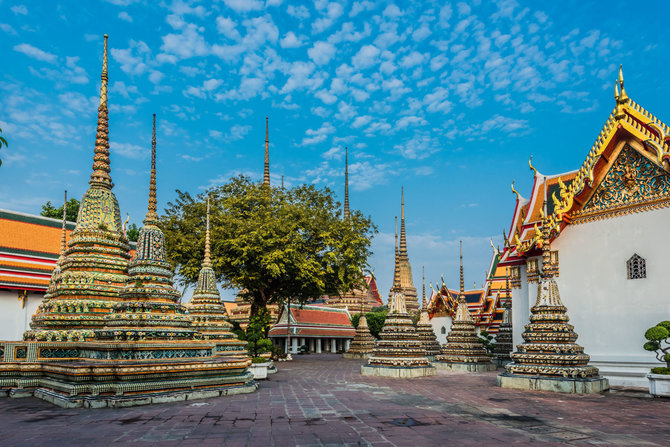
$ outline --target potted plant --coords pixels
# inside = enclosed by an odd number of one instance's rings
[[[265,337],[270,318],[266,309],[261,309],[257,314],[251,317],[246,330],[247,350],[252,358],[252,362],[250,369],[255,379],[267,379],[268,369],[272,364],[272,360],[262,355],[271,352],[273,346],[271,341]]]
[[[659,323],[645,332],[645,337],[648,341],[643,346],[645,350],[655,352],[657,360],[667,363],[665,367],[654,367],[648,375],[650,394],[658,396],[670,397],[670,321],[665,320]]]

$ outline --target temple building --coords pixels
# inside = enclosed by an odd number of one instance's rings
[[[22,340],[0,343],[0,395],[18,397],[33,395],[63,407],[85,407],[127,406],[253,392],[257,387],[248,368],[252,361],[246,356],[234,357],[217,355],[218,344],[206,340],[193,326],[185,308],[178,302],[180,294],[173,286],[172,270],[166,259],[165,237],[157,225],[156,194],[155,144],[152,144],[151,171],[147,214],[139,234],[136,254],[131,256],[130,246],[121,225],[120,212],[110,173],[107,92],[107,39],[105,35],[97,129],[90,186],[82,199],[76,224],[58,267],[60,272],[52,276],[45,299],[32,317],[31,329],[25,332]]]
[[[274,345],[282,347],[284,351],[293,354],[299,353],[299,349],[304,346],[305,352],[316,353],[328,352],[335,353],[346,352],[355,334],[355,330],[351,324],[349,312],[344,310],[311,305],[302,305],[292,303],[288,312],[288,305],[282,307],[277,323],[270,330],[268,336]],[[290,348],[287,344],[290,330]]]
[[[490,264],[485,277],[483,288],[475,288],[463,291],[468,310],[479,333],[484,329],[491,334],[496,334],[501,323],[504,309],[502,298],[509,294],[509,286],[506,282],[507,274],[505,268],[499,264],[501,252],[492,245],[493,253]],[[428,313],[431,324],[439,342],[442,344],[446,343],[446,336],[449,331],[458,306],[458,298],[461,293],[458,289],[449,289],[442,278],[441,285],[435,290],[431,287],[431,295],[428,304]]]
[[[399,247],[395,254],[395,263],[399,268],[400,272],[398,285],[394,284],[394,287],[398,286],[405,298],[407,312],[411,314],[415,314],[419,312],[419,307],[417,290],[413,282],[412,270],[407,250],[406,230],[405,223],[404,188],[401,188],[401,216],[400,239]],[[394,292],[393,287],[389,294],[389,303]],[[396,238],[397,236],[397,227],[396,229]]]
[[[646,373],[656,364],[654,355],[641,348],[644,331],[656,323],[661,315],[670,313],[665,272],[670,245],[662,236],[670,219],[670,127],[628,97],[620,69],[614,92],[615,105],[582,165],[572,172],[545,176],[532,166],[534,183],[528,200],[516,192],[516,201],[509,233],[499,265],[510,268],[513,309],[512,317],[514,345],[521,345],[523,331],[531,316],[531,309],[538,299],[538,286],[545,268],[549,268],[561,291],[561,303],[570,310],[570,322],[591,362],[612,385],[647,387]],[[550,228],[550,263],[543,268],[540,224],[545,196],[547,201],[547,217]]]

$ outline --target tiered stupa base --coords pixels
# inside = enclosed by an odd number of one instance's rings
[[[417,325],[416,329],[425,351],[425,355],[431,360],[435,358],[435,356],[439,355],[441,351],[441,346],[436,337],[432,326],[429,322],[425,323],[420,320]]]
[[[179,342],[162,341],[150,342],[129,342],[5,342],[0,347],[3,361],[0,365],[0,388],[2,394],[17,397],[34,396],[65,408],[82,407],[100,408],[105,407],[120,407],[196,399],[251,392],[258,388],[247,368],[251,364],[248,357],[223,357],[215,355],[214,345],[210,342],[197,341]]]
[[[498,366],[504,366],[512,361],[510,355],[513,349],[511,326],[505,327],[501,326],[498,333],[496,336],[496,341],[494,351],[494,355]]]
[[[496,371],[497,367],[496,364],[490,362],[484,363],[450,362],[438,361],[434,361],[433,364],[434,367],[439,370],[446,370],[460,372],[483,372]]]
[[[506,372],[497,377],[497,385],[501,387],[508,388],[526,390],[549,391],[565,393],[594,394],[609,390],[609,384],[608,379],[599,376],[590,378],[550,377],[531,376],[510,374]]]
[[[478,372],[493,371],[497,369],[496,365],[491,362],[491,357],[486,352],[474,329],[474,322],[470,321],[461,321],[455,320],[453,326],[451,333],[447,336],[447,343],[443,346],[441,354],[436,356],[433,365],[439,369],[445,369],[454,371],[473,372]]]
[[[363,314],[359,320],[359,324],[356,330],[355,336],[350,344],[349,350],[343,354],[343,358],[350,359],[368,359],[372,354],[376,340],[370,333],[366,318]]]
[[[375,376],[399,378],[410,378],[436,375],[436,370],[425,355],[423,345],[417,334],[410,317],[407,313],[393,313],[388,316],[380,335],[380,339],[375,342],[375,346],[367,364],[361,366],[361,374],[367,376]]]

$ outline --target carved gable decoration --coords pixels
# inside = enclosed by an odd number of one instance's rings
[[[592,220],[596,218],[608,217],[662,207],[670,205],[670,175],[658,166],[626,144],[593,195],[581,211],[575,213],[574,218],[580,220]]]

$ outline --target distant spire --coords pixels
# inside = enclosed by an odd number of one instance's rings
[[[510,270],[508,266],[506,269],[506,283],[505,287],[506,291],[506,303],[505,307],[507,307],[507,303],[510,303],[511,297],[511,292],[509,280],[509,278]]]
[[[464,290],[464,279],[463,266],[462,245],[462,240],[458,242],[460,242],[460,293],[463,294]]]
[[[345,147],[345,187],[344,210],[344,221],[348,221],[350,217],[349,200],[348,177],[348,149],[349,148]]]
[[[99,186],[110,190],[113,186],[110,174],[109,145],[109,139],[107,93],[108,76],[107,67],[107,41],[108,37],[105,33],[104,38],[103,65],[102,68],[101,80],[100,99],[98,110],[97,128],[94,155],[93,171],[91,175],[91,179],[89,183],[93,186]]]
[[[62,220],[62,227],[61,242],[60,255],[58,261],[58,265],[64,260],[66,247],[66,224],[67,202],[67,190],[65,190],[64,195],[63,213]]]
[[[422,310],[425,311],[427,310],[426,292],[425,283],[425,269],[423,265],[422,267]]]
[[[400,238],[399,253],[402,259],[408,259],[407,250],[406,234],[405,225],[405,218],[404,195],[404,187],[401,187],[401,221]]]
[[[155,225],[158,219],[157,210],[157,199],[156,176],[156,114],[153,114],[152,143],[151,161],[150,182],[148,209],[145,220],[144,221],[145,225]]]
[[[270,117],[266,116],[266,129],[265,150],[264,171],[264,175],[263,184],[270,186],[270,182],[269,159],[269,138],[268,121]]]
[[[284,175],[282,175],[281,178],[281,189],[284,190]]]
[[[204,260],[202,266],[203,268],[208,267],[212,267],[210,251],[210,199],[208,194],[207,199],[207,203],[206,224],[205,245],[205,249]]]
[[[395,218],[395,230],[394,259],[394,277],[393,281],[392,290],[400,290],[400,270],[399,266],[400,264],[399,260],[398,241],[397,215]]]

